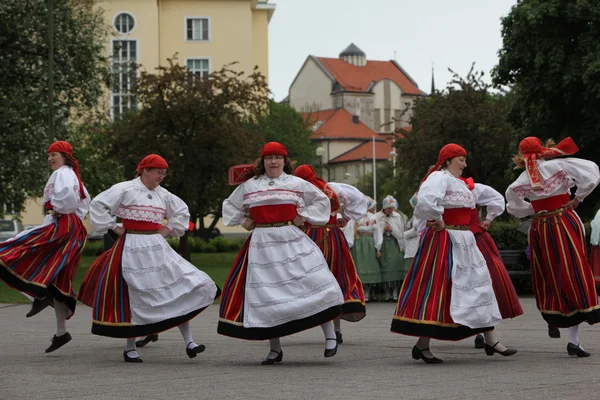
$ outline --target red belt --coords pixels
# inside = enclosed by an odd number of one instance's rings
[[[563,207],[567,203],[569,202],[570,198],[570,194],[560,194],[562,195],[557,195],[537,200],[532,200],[531,204],[536,214],[542,211],[551,211],[556,210]]]
[[[143,221],[139,221],[126,219],[123,219],[123,228],[127,231],[157,231],[162,228],[162,224],[155,223]]]

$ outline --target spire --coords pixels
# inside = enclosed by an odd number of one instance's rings
[[[435,92],[434,72],[433,62],[432,64],[432,69],[431,86],[431,93],[429,94],[433,95]]]

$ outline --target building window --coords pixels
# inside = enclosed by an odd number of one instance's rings
[[[186,65],[189,70],[194,74],[203,78],[207,78],[210,72],[209,67],[209,59],[203,59],[199,58],[197,59],[187,59]]]
[[[209,18],[186,18],[186,39],[189,41],[209,41]]]
[[[137,109],[137,98],[132,91],[133,78],[135,80],[135,67],[137,60],[137,41],[133,40],[113,40],[112,62],[111,103],[112,116],[115,120],[121,115],[129,110],[133,110]]]
[[[120,13],[115,17],[114,22],[114,26],[117,31],[122,34],[128,34],[134,29],[135,25],[135,21],[132,15],[128,13]]]

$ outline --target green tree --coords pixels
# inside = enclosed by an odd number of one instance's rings
[[[502,19],[502,31],[503,45],[499,52],[499,62],[493,72],[493,82],[498,86],[509,85],[513,92],[514,100],[507,119],[518,131],[520,137],[536,136],[542,139],[552,138],[557,141],[568,136],[572,136],[581,149],[578,156],[600,163],[600,155],[597,150],[600,146],[600,27],[600,8],[596,0],[521,0],[512,8],[510,13]],[[599,204],[600,194],[597,190],[578,209],[590,218]],[[518,151],[515,144],[513,151]]]
[[[456,143],[464,147],[468,151],[467,166],[464,175],[491,186],[503,194],[510,181],[511,158],[515,147],[515,132],[505,120],[505,115],[509,101],[506,95],[490,93],[490,85],[482,81],[483,72],[475,73],[472,67],[466,78],[462,78],[455,74],[445,91],[435,93],[431,96],[420,99],[415,103],[412,119],[413,130],[405,133],[405,138],[397,141],[397,169],[396,178],[387,186],[390,191],[396,186],[397,199],[405,213],[410,210],[408,200],[414,193],[430,166],[436,163],[439,151],[446,143]]]
[[[108,72],[104,49],[106,33],[106,26],[101,12],[91,7],[91,0],[67,0],[55,2],[54,19],[54,85],[55,137],[49,137],[48,84],[48,10],[46,0],[2,0],[0,4],[0,104],[0,160],[0,204],[0,214],[4,206],[18,212],[22,210],[26,197],[39,196],[47,177],[46,148],[53,140],[65,138],[67,122],[77,112],[85,112],[96,106],[103,91],[103,84]]]
[[[169,162],[169,173],[165,181],[165,187],[183,199],[189,207],[193,222],[199,219],[203,229],[203,217],[211,214],[215,216],[211,226],[203,230],[207,239],[219,219],[223,200],[231,193],[232,189],[227,183],[228,168],[233,165],[254,160],[263,142],[262,137],[249,127],[266,111],[269,104],[267,83],[265,77],[256,70],[249,76],[243,78],[243,73],[234,71],[229,66],[211,73],[209,77],[203,79],[195,75],[172,59],[167,67],[159,67],[156,74],[141,72],[136,91],[141,106],[139,110],[125,115],[113,125],[109,131],[113,146],[111,150],[116,157],[124,163],[126,174],[132,177],[136,165],[142,157],[150,153],[158,153]],[[185,236],[181,244],[183,255],[190,257]]]
[[[310,137],[312,133],[310,121],[304,119],[302,115],[289,105],[270,101],[268,113],[263,114],[252,127],[259,135],[264,135],[264,142],[276,141],[285,145],[289,152],[289,156],[297,165],[314,163],[315,157],[312,148]]]

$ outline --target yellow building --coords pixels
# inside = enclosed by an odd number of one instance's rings
[[[250,74],[256,65],[268,79],[268,24],[275,10],[275,4],[257,0],[100,0],[98,4],[104,11],[105,18],[110,27],[111,36],[107,48],[112,55],[113,71],[120,71],[120,84],[113,86],[111,101],[111,111],[113,118],[126,110],[136,107],[136,100],[127,94],[130,84],[127,80],[127,65],[133,62],[140,65],[149,72],[159,65],[167,65],[167,60],[177,55],[178,62],[199,75],[206,76],[213,71],[233,62],[238,62],[234,69]]]
[[[110,33],[106,46],[112,57],[113,72],[118,72],[119,84],[113,85],[110,98],[111,117],[115,117],[129,109],[137,107],[137,100],[129,94],[128,68],[132,62],[140,65],[150,73],[159,65],[167,65],[167,60],[177,54],[178,62],[201,76],[206,76],[213,71],[233,62],[237,62],[233,69],[250,74],[256,65],[268,79],[268,27],[276,6],[266,0],[99,0],[97,4],[103,11]],[[40,225],[43,219],[41,199],[29,199],[22,217],[24,226]],[[225,232],[233,230],[219,224],[218,228]]]

